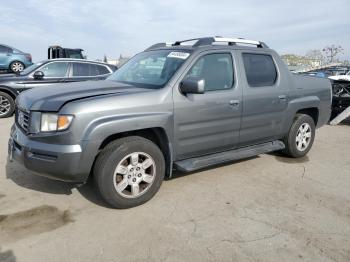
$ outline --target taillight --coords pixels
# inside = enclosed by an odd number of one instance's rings
[[[32,60],[32,56],[30,54],[26,54],[25,56],[27,60],[31,62]]]

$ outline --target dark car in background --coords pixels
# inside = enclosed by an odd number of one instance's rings
[[[32,65],[32,58],[30,54],[26,53],[23,52],[15,48],[6,45],[0,44],[0,70],[13,71],[11,72],[17,73],[22,71],[27,67],[31,65]]]
[[[15,99],[20,92],[35,87],[47,86],[52,84],[72,82],[91,80],[103,80],[113,73],[117,68],[116,66],[104,63],[79,59],[53,59],[51,60],[47,60],[34,64],[18,74],[8,74],[0,76],[0,118],[10,117],[13,113],[15,108]]]

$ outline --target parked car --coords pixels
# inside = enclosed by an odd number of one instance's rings
[[[349,81],[350,83],[350,71],[346,72],[347,73],[331,76],[329,78],[329,79],[339,81]]]
[[[306,155],[311,148],[315,137],[315,129],[324,125],[329,120],[331,109],[331,85],[328,79],[292,74],[277,54],[262,42],[242,39],[210,37],[193,40],[194,45],[184,45],[190,41],[178,41],[171,45],[157,44],[133,57],[105,81],[66,84],[49,88],[37,88],[23,93],[18,97],[15,123],[12,128],[9,143],[9,159],[19,161],[29,170],[54,179],[84,183],[91,173],[103,198],[112,206],[118,208],[130,208],[146,202],[156,194],[165,176],[171,177],[173,168],[187,172],[226,162],[273,151],[281,150],[290,157],[301,157]]]
[[[19,50],[6,45],[0,44],[0,70],[7,70],[16,73],[23,71],[28,66],[32,65],[32,58],[30,54],[26,53],[23,52]]]
[[[25,90],[35,87],[40,87],[60,83],[74,82],[90,80],[103,80],[114,72],[117,68],[116,66],[99,62],[76,59],[54,59],[50,60],[47,60],[34,64],[23,71],[19,74],[13,74],[0,76],[0,118],[8,117],[12,115],[15,109],[15,104],[14,102],[19,93]]]
[[[334,118],[345,110],[350,107],[350,81],[348,80],[342,75],[340,78],[332,79],[331,80],[332,85],[333,89],[332,110],[332,114],[331,118],[333,119]]]

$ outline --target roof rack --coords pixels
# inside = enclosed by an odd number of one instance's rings
[[[154,49],[156,48],[170,46],[179,46],[183,43],[190,42],[196,41],[195,42],[192,46],[193,47],[197,47],[207,45],[211,45],[215,43],[228,43],[228,45],[234,45],[238,44],[249,45],[253,45],[257,47],[258,48],[268,48],[268,46],[263,42],[254,40],[250,40],[242,38],[229,38],[218,36],[214,36],[216,37],[210,37],[196,38],[179,41],[176,41],[176,42],[172,44],[168,43],[160,43],[153,45],[147,49],[146,50]]]

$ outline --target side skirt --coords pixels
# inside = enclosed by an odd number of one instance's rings
[[[182,171],[189,172],[207,167],[214,165],[236,160],[247,158],[261,154],[281,150],[285,148],[284,142],[277,140],[275,141],[265,143],[241,148],[223,152],[207,155],[174,162],[176,168]]]

